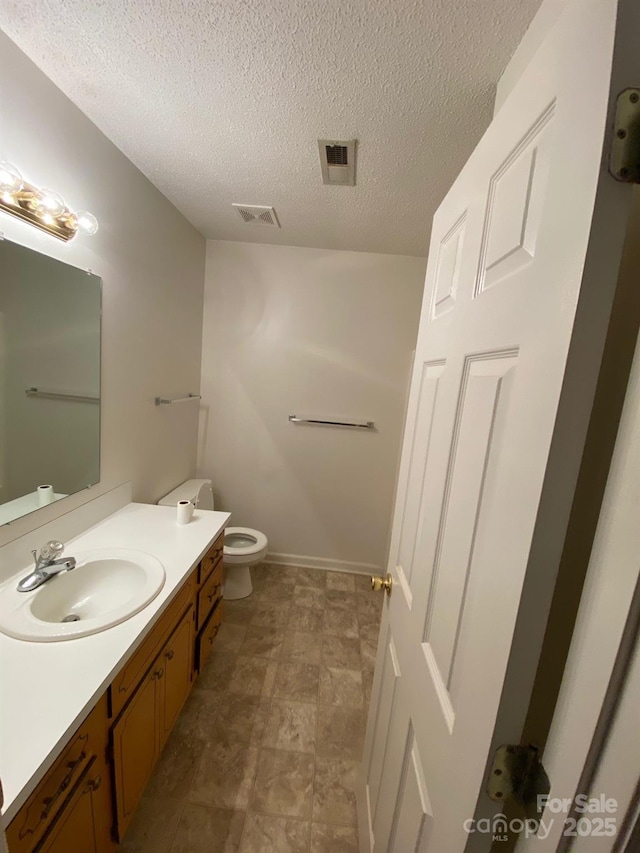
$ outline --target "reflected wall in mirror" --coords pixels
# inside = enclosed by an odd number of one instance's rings
[[[100,350],[101,280],[95,275],[6,240],[0,240],[0,524],[5,524],[42,506],[97,483],[100,477]]]

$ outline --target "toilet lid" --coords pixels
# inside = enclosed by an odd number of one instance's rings
[[[229,527],[225,529],[224,542],[224,553],[239,555],[256,553],[266,548],[268,544],[267,537],[259,531],[250,528],[238,527]]]

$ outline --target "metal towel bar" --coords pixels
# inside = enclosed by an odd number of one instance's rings
[[[79,402],[100,403],[100,398],[95,396],[45,390],[33,387],[26,389],[25,393],[27,397],[33,397],[51,399],[57,399]]]
[[[291,423],[304,424],[327,425],[372,430],[376,427],[373,421],[348,421],[328,420],[313,418],[303,418],[296,415],[289,415],[288,419]]]
[[[202,395],[189,393],[185,396],[181,397],[170,398],[158,397],[155,398],[155,406],[163,405],[167,405],[184,402],[192,400],[200,400]]]

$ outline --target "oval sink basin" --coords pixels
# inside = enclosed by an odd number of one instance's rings
[[[66,640],[100,632],[124,621],[140,611],[158,595],[165,582],[165,572],[161,563],[152,555],[131,549],[97,549],[86,552],[71,552],[77,561],[75,570],[61,572],[30,593],[19,593],[14,584],[6,585],[0,594],[0,631],[15,638],[41,642]]]

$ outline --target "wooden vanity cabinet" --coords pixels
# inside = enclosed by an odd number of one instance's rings
[[[213,643],[220,627],[223,609],[222,592],[224,531],[217,539],[201,561],[198,581],[199,587],[197,598],[197,634],[195,647],[194,664],[196,672],[200,672],[211,652]]]
[[[222,560],[224,536],[223,532],[182,585],[147,636],[114,678],[108,690],[72,738],[9,826],[6,834],[10,853],[115,853],[117,841],[122,840],[162,750],[185,702],[198,672],[211,651],[222,617]]]
[[[111,834],[113,808],[109,767],[106,760],[108,731],[107,700],[104,695],[67,744],[31,795],[7,828],[7,840],[10,853],[29,853],[45,851],[57,851],[85,850],[85,846],[67,843],[68,837],[86,839],[86,850],[90,853],[111,853],[116,849]]]
[[[85,773],[58,819],[53,825],[44,842],[38,849],[38,853],[70,853],[70,851],[82,851],[82,853],[105,853],[116,850],[111,837],[111,803],[109,769],[105,761],[94,763]]]
[[[116,835],[121,841],[130,822],[162,749],[190,691],[193,675],[194,604],[191,603],[157,656],[147,674],[132,692],[132,697],[112,729],[113,776],[116,795]]]

